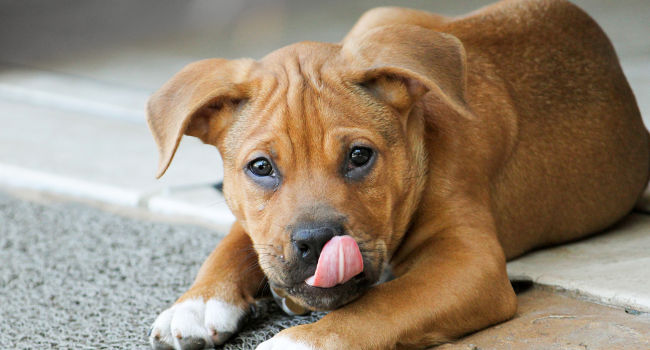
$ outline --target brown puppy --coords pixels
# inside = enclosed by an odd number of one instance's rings
[[[378,8],[365,13],[341,44],[305,42],[282,48],[259,61],[211,59],[190,64],[163,86],[149,101],[148,121],[161,153],[159,177],[165,172],[184,133],[218,147],[225,163],[224,194],[237,220],[231,231],[204,263],[191,289],[154,322],[150,341],[155,348],[200,348],[221,343],[236,331],[266,280],[306,309],[335,310],[316,323],[287,329],[261,345],[259,349],[372,349],[417,348],[440,343],[511,318],[516,310],[516,297],[506,275],[505,262],[531,249],[572,240],[605,229],[632,210],[647,182],[650,166],[650,142],[634,98],[607,37],[590,17],[567,1],[555,0],[504,1],[463,17],[451,19],[425,12],[398,8]],[[395,279],[379,285],[380,276],[391,269]],[[363,265],[360,274],[352,262],[359,252]],[[319,280],[327,280],[334,273],[333,286]]]

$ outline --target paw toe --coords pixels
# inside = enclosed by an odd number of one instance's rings
[[[187,338],[183,338],[178,340],[179,346],[181,350],[201,350],[206,348],[207,347],[207,343],[205,339],[196,337],[189,337]]]
[[[154,323],[149,335],[150,343],[153,349],[201,349],[208,348],[225,343],[239,328],[242,321],[247,314],[244,310],[231,304],[213,299],[204,302],[198,298],[181,302],[161,313]]]
[[[216,331],[211,335],[212,340],[215,345],[220,345],[226,342],[234,333],[232,332],[216,332]]]
[[[173,350],[173,346],[170,345],[161,341],[158,339],[152,339],[151,343],[154,350]]]
[[[211,337],[215,345],[221,345],[231,337],[240,327],[242,322],[246,315],[245,310],[228,303],[213,299],[211,299],[206,304],[205,315],[205,327],[210,330]]]

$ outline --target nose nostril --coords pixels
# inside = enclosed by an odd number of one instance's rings
[[[324,245],[334,236],[341,234],[342,230],[337,228],[340,226],[333,226],[330,224],[328,225],[296,229],[294,232],[293,230],[291,239],[296,256],[305,263],[311,264],[316,263],[319,258],[320,253]]]
[[[309,246],[305,244],[298,244],[298,249],[302,257],[304,258],[308,257],[310,250]]]

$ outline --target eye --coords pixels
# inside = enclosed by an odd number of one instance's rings
[[[372,156],[373,152],[370,148],[364,147],[355,147],[350,151],[349,158],[350,164],[350,168],[361,167],[367,164],[370,160]]]
[[[273,174],[273,168],[269,160],[265,158],[261,157],[252,161],[248,164],[248,168],[250,172],[257,176],[264,177],[269,176]]]
[[[347,180],[356,181],[362,179],[371,172],[374,166],[377,156],[376,152],[371,148],[363,146],[353,146],[346,156],[345,164],[343,170],[343,175]]]

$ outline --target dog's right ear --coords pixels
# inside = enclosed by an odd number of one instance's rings
[[[147,121],[159,150],[159,160],[157,174],[157,179],[164,174],[172,159],[184,134],[197,137],[205,143],[217,145],[223,134],[224,129],[230,124],[233,112],[241,103],[249,98],[250,88],[247,83],[248,75],[255,61],[244,59],[240,60],[208,59],[189,64],[174,76],[152,95],[147,104]]]
[[[347,37],[342,47],[342,54],[348,65],[356,76],[351,78],[388,104],[401,111],[408,110],[413,103],[425,95],[430,93],[445,104],[461,114],[467,114],[465,99],[466,77],[466,62],[464,46],[459,39],[452,35],[409,24],[393,24],[369,29],[360,35]]]

